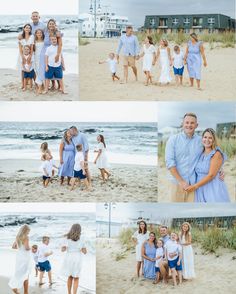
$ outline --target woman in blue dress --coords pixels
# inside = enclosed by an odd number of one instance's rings
[[[229,196],[227,188],[225,182],[221,179],[220,175],[220,171],[227,157],[217,145],[216,136],[214,129],[209,128],[204,131],[202,135],[203,151],[199,158],[195,168],[196,178],[196,183],[188,187],[185,191],[190,192],[195,191],[195,202],[229,202]]]
[[[72,136],[69,129],[64,133],[64,137],[62,140],[59,148],[60,164],[59,171],[59,175],[61,179],[61,185],[63,185],[64,179],[66,176],[68,181],[68,186],[70,183],[70,179],[73,177],[74,173],[75,150],[75,149],[74,145],[72,141]]]
[[[142,255],[144,263],[143,266],[143,270],[144,278],[149,279],[153,279],[153,281],[156,277],[155,267],[156,257],[156,251],[157,247],[156,242],[156,238],[155,233],[151,232],[149,235],[149,239],[143,243],[142,248]]]
[[[62,51],[62,36],[61,32],[57,29],[56,22],[54,19],[50,19],[47,24],[47,27],[44,33],[44,45],[41,51],[40,58],[40,62],[39,67],[40,65],[39,72],[39,77],[41,81],[45,81],[45,69],[46,71],[45,62],[45,56],[46,50],[51,44],[50,38],[51,36],[55,36],[57,37],[58,45],[58,53],[55,59],[56,63],[59,59],[59,57]]]
[[[201,76],[201,72],[202,58],[203,60],[203,64],[206,68],[207,64],[207,63],[203,45],[198,39],[197,35],[195,33],[191,33],[193,34],[190,34],[191,40],[188,42],[184,59],[185,65],[187,62],[187,67],[189,75],[190,81],[190,86],[193,87],[194,83],[194,79],[196,80],[198,89],[201,90],[200,85]]]

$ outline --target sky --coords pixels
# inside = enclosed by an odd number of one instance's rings
[[[106,102],[102,101],[96,102],[39,102],[0,102],[0,121],[17,121],[25,122],[29,121],[62,122],[134,122],[157,122],[157,102]]]
[[[180,126],[183,117],[185,113],[189,112],[193,112],[197,115],[200,128],[205,128],[209,127],[214,128],[216,127],[216,123],[227,122],[236,122],[236,102],[161,102],[158,106],[158,128],[161,129],[167,126]]]
[[[42,15],[77,15],[78,13],[78,0],[59,1],[57,0],[29,0],[31,1],[25,0],[6,0],[1,6],[0,14],[3,15],[30,15],[32,11],[37,11]]]
[[[219,13],[223,14],[228,15],[235,18],[235,5],[234,0],[192,0],[118,0],[120,1],[112,0],[101,0],[101,6],[104,7],[105,11],[110,11],[114,12],[119,15],[128,16],[130,21],[136,26],[139,27],[144,25],[144,20],[146,15],[177,14],[183,14],[206,13]],[[79,13],[88,12],[90,5],[90,0],[79,0]]]
[[[144,218],[151,218],[152,220],[156,220],[166,218],[171,218],[184,216],[188,215],[189,216],[203,215],[213,217],[221,214],[224,215],[236,215],[236,204],[229,203],[213,204],[207,205],[204,203],[171,203],[167,204],[163,203],[115,203],[115,206],[113,203],[112,213],[111,213],[113,221],[118,220],[127,220],[131,218],[138,218],[140,215]],[[104,203],[98,203],[97,206],[97,219],[105,218],[108,217],[108,210],[105,209]]]
[[[0,213],[5,213],[9,212],[13,213],[17,212],[18,213],[25,213],[30,212],[28,213],[34,212],[41,213],[39,212],[46,213],[67,213],[86,212],[90,212],[95,213],[96,209],[96,207],[95,203],[17,203],[17,205],[14,203],[1,203],[0,208]]]

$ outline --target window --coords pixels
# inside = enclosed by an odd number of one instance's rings
[[[203,18],[199,17],[194,17],[193,20],[193,26],[202,26],[203,22]]]
[[[149,21],[150,25],[153,26],[155,25],[155,19],[153,18],[152,17]]]
[[[185,17],[184,19],[184,23],[185,25],[189,25],[190,23],[190,18],[189,17]]]
[[[211,17],[212,18],[208,18],[208,24],[213,25],[211,24],[215,24],[215,18]]]
[[[159,26],[166,27],[167,27],[167,23],[168,19],[166,18],[160,18],[159,22]]]
[[[178,18],[173,18],[172,23],[173,25],[177,25],[179,22]]]

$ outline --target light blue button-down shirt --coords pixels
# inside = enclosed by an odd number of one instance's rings
[[[44,32],[45,32],[46,26],[44,23],[39,21],[38,23],[34,24],[33,22],[31,23],[32,29],[32,34],[34,35],[36,30],[39,29],[40,29]]]
[[[75,148],[75,151],[77,151],[76,148],[77,145],[81,144],[83,147],[83,154],[85,155],[86,152],[89,151],[89,146],[87,138],[83,133],[79,132],[78,135],[73,137],[72,140],[73,143]]]
[[[194,169],[200,156],[203,151],[203,147],[201,137],[195,133],[192,137],[189,137],[183,132],[180,133],[172,136],[168,140],[166,145],[165,154],[165,159],[167,168],[175,167],[180,175],[184,180],[190,184],[194,184],[196,179]],[[171,181],[177,184],[176,180],[171,174]]]
[[[135,56],[139,55],[139,45],[137,37],[133,35],[129,36],[127,36],[126,34],[121,36],[119,41],[118,48],[116,53],[119,55],[122,48],[123,46],[123,55],[126,56]]]

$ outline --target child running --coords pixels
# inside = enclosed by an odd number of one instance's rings
[[[108,162],[106,152],[106,146],[104,136],[100,134],[97,138],[98,144],[99,142],[97,149],[99,149],[94,151],[97,153],[98,153],[94,161],[94,164],[96,164],[101,173],[102,178],[103,182],[106,182],[111,175],[107,170],[108,166]]]
[[[31,49],[29,45],[25,45],[23,48],[22,68],[23,74],[23,86],[22,90],[26,92],[28,81],[30,85],[30,90],[32,90],[33,84],[33,80],[35,75],[34,68],[34,57],[30,55]]]
[[[38,251],[38,258],[39,272],[40,270],[39,277],[39,286],[43,285],[43,277],[45,270],[48,274],[49,284],[51,285],[53,284],[52,279],[51,265],[48,259],[53,253],[53,252],[49,247],[50,238],[47,236],[43,236],[42,240],[42,244],[39,246]]]
[[[104,61],[99,61],[99,65],[100,64],[108,63],[112,78],[113,82],[116,80],[120,80],[120,78],[116,75],[117,69],[117,63],[118,63],[116,59],[115,60],[115,55],[114,53],[110,53],[108,59]]]
[[[179,46],[177,45],[175,46],[174,47],[174,51],[172,60],[173,64],[173,68],[176,82],[176,85],[181,85],[183,84],[183,80],[184,64],[184,55],[182,51],[181,51]]]

